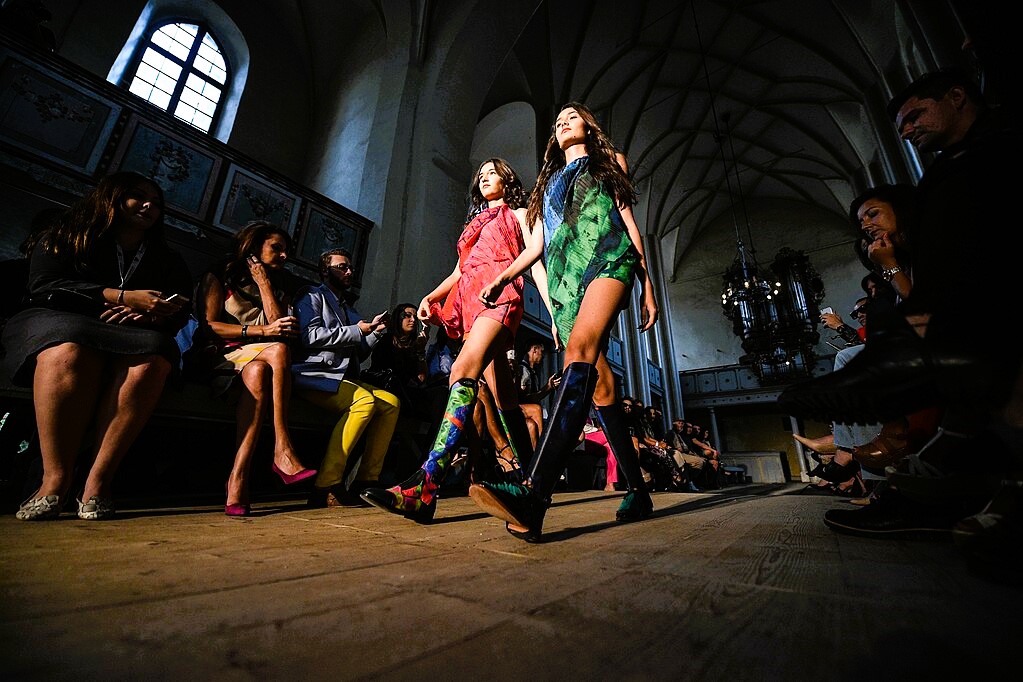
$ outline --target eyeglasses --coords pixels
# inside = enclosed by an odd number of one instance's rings
[[[353,270],[352,266],[347,263],[338,263],[340,264],[329,265],[328,268],[332,269],[339,272],[352,272]]]
[[[865,306],[858,306],[853,309],[850,314],[851,317],[856,317],[858,314],[863,313],[865,314]]]

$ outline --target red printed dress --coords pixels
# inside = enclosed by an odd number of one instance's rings
[[[497,320],[515,335],[523,315],[523,280],[521,276],[505,287],[494,308],[488,308],[479,301],[479,292],[505,270],[525,248],[521,227],[511,208],[503,204],[497,207],[485,209],[475,216],[464,229],[457,243],[460,277],[453,286],[442,306],[435,302],[431,307],[431,323],[444,327],[449,337],[457,339],[468,333],[477,317],[484,316]]]

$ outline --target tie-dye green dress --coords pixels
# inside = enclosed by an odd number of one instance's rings
[[[630,287],[639,261],[639,254],[633,245],[622,217],[613,199],[588,171],[588,156],[571,161],[552,178],[545,192],[543,217],[544,223],[544,257],[553,317],[562,341],[567,342],[579,311],[586,288],[595,279],[605,277],[621,281]]]

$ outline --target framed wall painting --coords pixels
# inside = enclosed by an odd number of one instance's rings
[[[113,102],[101,97],[50,71],[18,60],[5,51],[0,51],[0,140],[48,161],[89,176],[95,173],[122,108]]]
[[[214,220],[214,225],[230,232],[236,232],[252,221],[261,220],[271,222],[284,228],[289,234],[293,234],[298,217],[301,201],[299,196],[236,164],[231,164],[227,172]]]
[[[360,273],[364,254],[362,253],[363,239],[362,231],[353,224],[315,204],[307,203],[297,250],[298,257],[307,262],[317,264],[321,253],[334,248],[346,248],[352,255],[353,261],[357,267],[356,273]]]
[[[153,123],[134,116],[130,122],[111,166],[112,170],[127,171],[136,171],[154,179],[163,188],[167,206],[192,218],[201,220],[206,217],[221,164],[219,157],[188,142],[169,131]]]

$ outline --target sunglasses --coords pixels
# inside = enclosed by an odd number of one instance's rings
[[[329,265],[328,268],[340,272],[352,272],[353,270],[352,265],[345,263],[341,263],[339,264]]]

